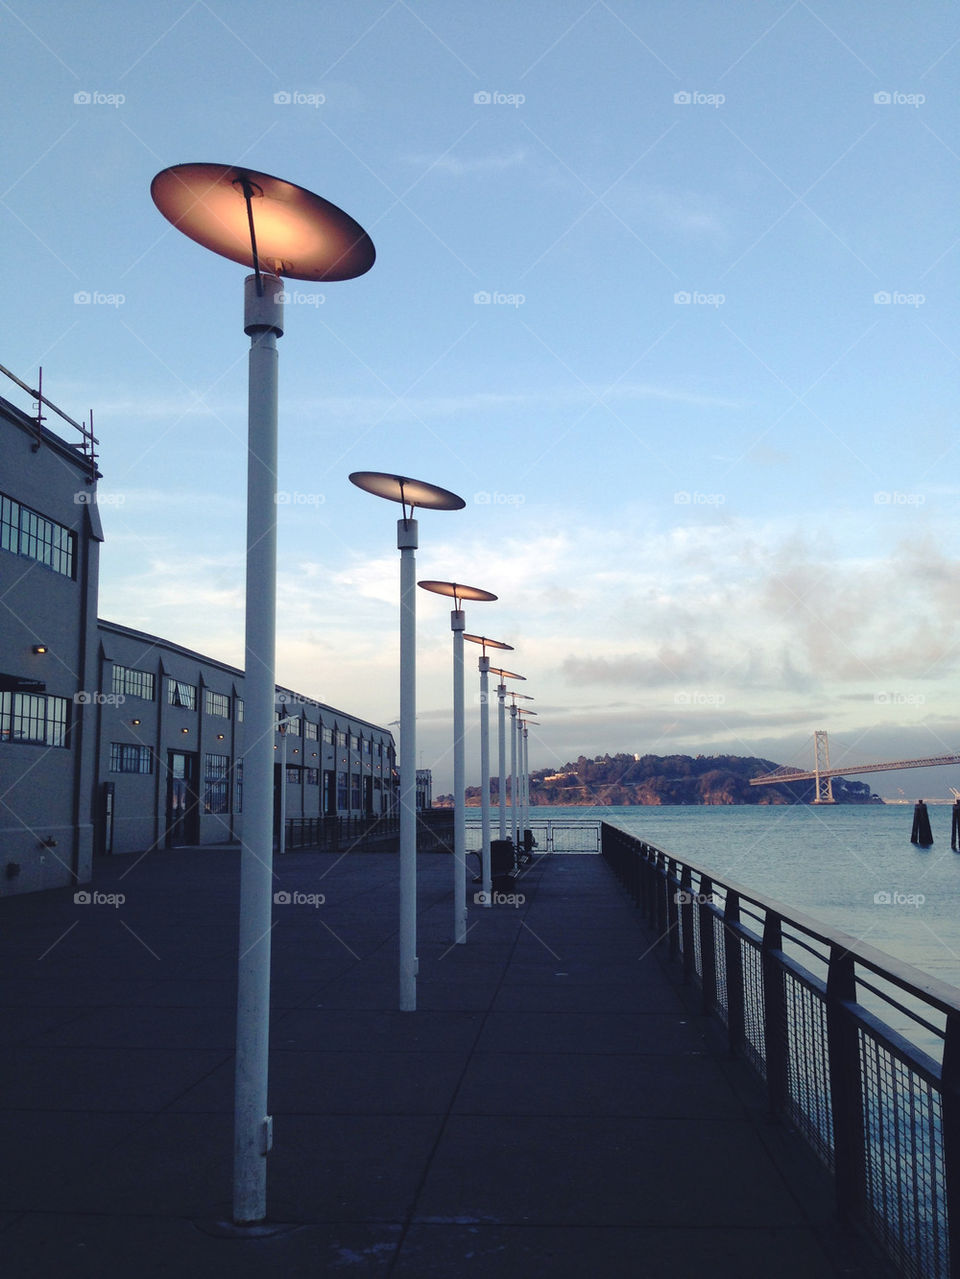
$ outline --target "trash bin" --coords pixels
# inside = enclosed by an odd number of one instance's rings
[[[510,876],[516,865],[515,849],[512,841],[507,839],[501,840],[491,840],[490,848],[491,860],[491,875],[494,888],[499,890],[510,887]]]

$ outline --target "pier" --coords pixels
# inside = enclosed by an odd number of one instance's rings
[[[857,1230],[838,1224],[834,1180],[785,1122],[774,1120],[753,1068],[731,1053],[728,1033],[703,1008],[693,963],[676,959],[674,936],[691,939],[687,902],[672,916],[669,897],[631,880],[639,843],[604,826],[604,855],[538,856],[517,885],[514,904],[470,911],[467,943],[450,944],[448,855],[420,854],[418,1012],[397,1011],[397,857],[387,853],[294,852],[276,861],[270,1099],[275,1138],[268,1165],[269,1228],[242,1233],[230,1221],[238,854],[206,848],[98,860],[89,901],[66,889],[1,902],[4,1159],[0,1231],[7,1274],[183,1276],[363,1275],[406,1279],[671,1276],[882,1277],[885,1265]]]

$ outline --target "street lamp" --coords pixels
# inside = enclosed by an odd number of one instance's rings
[[[513,646],[482,636],[463,634],[465,640],[482,645],[482,652],[478,662],[480,677],[481,741],[481,880],[482,892],[481,899],[485,907],[492,907],[492,874],[490,840],[490,777],[489,754],[489,704],[488,675],[490,668],[490,659],[487,655],[487,648],[513,652]]]
[[[400,779],[399,1008],[404,1011],[416,1010],[416,888],[416,605],[415,552],[418,546],[418,524],[412,517],[415,507],[442,510],[458,510],[467,505],[463,499],[449,491],[425,482],[385,473],[365,471],[350,473],[349,480],[365,491],[402,505],[403,517],[397,522],[397,546],[401,553],[400,582],[400,743],[401,768]]]
[[[267,1112],[273,853],[273,797],[276,604],[277,382],[277,339],[283,333],[283,277],[327,282],[353,278],[372,268],[376,249],[361,225],[335,205],[292,183],[242,167],[200,163],[175,165],[154,176],[150,193],[160,212],[184,234],[206,248],[254,270],[245,280],[244,330],[249,336],[245,644],[245,689],[247,746],[244,755],[247,807],[241,848],[233,1210],[236,1225],[255,1224],[266,1217],[266,1155],[272,1146],[272,1119]],[[195,298],[184,292],[183,318],[191,317]]]
[[[454,916],[453,939],[457,945],[466,942],[466,864],[464,710],[464,654],[463,641],[465,626],[465,615],[459,604],[464,600],[491,602],[497,599],[496,595],[482,589],[448,581],[425,580],[418,583],[421,588],[433,593],[454,598],[454,607],[451,613],[451,630],[453,634],[453,712],[454,752],[454,844],[453,867],[453,906]]]
[[[506,679],[525,681],[525,676],[497,668],[491,668],[491,672],[499,677],[501,681],[497,688],[498,700],[498,720],[499,742],[498,754],[499,776],[498,814],[499,837],[502,840],[506,839],[506,742],[505,715],[505,699],[507,692]],[[514,800],[511,795],[511,805]]]
[[[527,852],[525,837],[529,820],[530,797],[529,780],[529,751],[527,717],[536,715],[538,713],[524,708],[518,708],[518,728],[520,732],[521,762],[521,829],[523,833],[524,852]]]
[[[518,835],[518,808],[522,806],[522,796],[520,791],[518,757],[521,745],[518,699],[535,700],[529,695],[521,694],[511,690],[510,695],[513,699],[510,709],[511,723],[511,812],[512,838],[515,848],[519,848]]]

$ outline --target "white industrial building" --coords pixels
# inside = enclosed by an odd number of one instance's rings
[[[243,835],[243,672],[171,642],[97,617],[99,551],[103,536],[96,503],[97,470],[92,433],[75,423],[81,437],[75,446],[4,399],[0,402],[0,896],[90,881],[93,855],[235,841]],[[275,816],[283,805],[287,819],[341,816],[374,818],[395,811],[395,747],[391,732],[289,689],[278,688]]]

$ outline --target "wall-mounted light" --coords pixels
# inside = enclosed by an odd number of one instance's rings
[[[130,723],[134,726],[138,726],[142,723],[140,719],[133,719]]]
[[[39,655],[46,654],[48,651],[48,646],[44,644],[36,644],[32,646],[32,653]]]
[[[220,740],[224,740],[224,734],[221,733],[217,735],[217,739]]]
[[[189,729],[185,727],[181,729],[181,733],[183,734],[187,734],[189,733]]]

